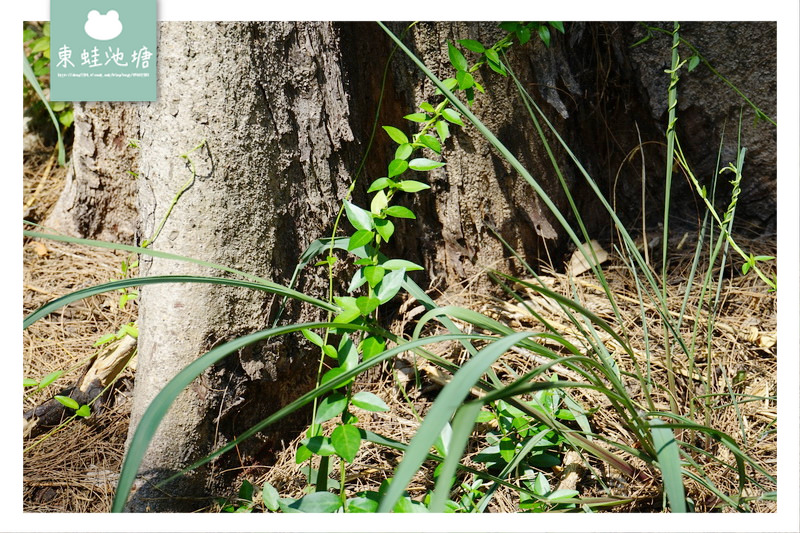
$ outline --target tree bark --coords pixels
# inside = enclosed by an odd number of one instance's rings
[[[189,156],[197,167],[197,178],[179,199],[152,248],[224,264],[286,284],[302,250],[331,224],[353,168],[347,147],[354,139],[348,121],[349,109],[340,69],[339,37],[331,23],[170,23],[161,25],[159,68],[159,100],[141,107],[141,170],[139,194],[143,236],[151,236],[173,197],[191,175],[180,155],[205,140],[205,147]],[[252,346],[209,371],[180,396],[157,433],[141,469],[143,485],[132,497],[128,507],[131,511],[190,510],[226,485],[225,460],[157,491],[149,485],[204,456],[311,387],[315,376],[314,354],[289,338]],[[131,426],[131,432],[154,396],[181,368],[217,344],[268,326],[277,308],[278,299],[260,293],[207,286],[163,285],[146,287],[140,292],[140,345]],[[141,261],[144,275],[161,275],[179,272],[218,275],[208,269],[159,259]],[[277,429],[239,448],[244,457],[273,446]],[[292,307],[285,316],[292,321],[320,318],[311,311]],[[321,277],[307,276],[301,290],[322,295]]]

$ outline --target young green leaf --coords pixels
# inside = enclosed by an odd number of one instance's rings
[[[301,464],[313,456],[313,452],[304,445],[301,444],[297,449],[295,457],[296,464]]]
[[[334,392],[322,400],[318,406],[315,421],[315,423],[320,424],[341,414],[344,410],[347,404],[347,400],[346,397],[339,393]],[[306,444],[311,450],[316,452],[312,447]]]
[[[39,384],[38,381],[34,380],[30,378],[24,378],[23,383],[23,387],[27,387],[36,386]]]
[[[361,341],[359,348],[362,354],[362,359],[365,361],[379,354],[385,350],[385,340],[370,336]]]
[[[427,171],[444,166],[446,164],[439,162],[435,161],[425,158],[418,158],[411,160],[408,164],[409,168],[416,171]]]
[[[341,505],[341,501],[338,495],[329,492],[321,491],[308,494],[299,499],[287,504],[281,501],[281,509],[285,512],[320,513],[333,513],[338,510]]]
[[[386,272],[385,268],[381,266],[368,266],[363,268],[363,274],[370,286],[374,288],[377,284],[381,282]]]
[[[368,193],[383,189],[387,187],[391,186],[395,184],[395,182],[386,177],[382,177],[373,181],[367,191]]]
[[[381,398],[374,394],[366,391],[360,391],[351,397],[351,403],[355,406],[370,412],[384,412],[389,410],[388,406]]]
[[[325,344],[321,336],[309,329],[302,329],[301,332],[303,336],[315,345],[321,348]]]
[[[347,218],[356,230],[369,230],[373,229],[373,218],[370,212],[363,209],[353,204],[347,200],[344,200],[345,210]]]
[[[693,70],[699,65],[700,61],[700,57],[696,55],[692,55],[689,60],[688,65],[688,71],[690,72]]]
[[[427,102],[424,102],[420,104],[420,108],[429,113],[433,114],[435,113],[435,109],[434,108],[431,104]]]
[[[389,220],[385,219],[375,219],[375,228],[377,232],[384,240],[388,242],[393,233],[395,228],[393,223]]]
[[[551,46],[550,45],[550,37],[551,39],[549,28],[545,25],[541,25],[538,29],[538,33],[540,38],[547,47]]]
[[[406,119],[413,122],[425,122],[430,119],[429,118],[425,113],[415,113],[404,116],[405,120]]]
[[[353,463],[361,444],[361,436],[358,428],[350,424],[344,424],[335,428],[331,435],[331,442],[337,454],[348,463]]]
[[[418,142],[437,153],[441,153],[441,146],[438,140],[434,137],[430,135],[423,135],[419,137]]]
[[[363,285],[366,281],[363,275],[363,269],[358,269],[355,273],[347,290],[348,293],[352,293]]]
[[[266,481],[263,487],[262,486],[261,498],[266,508],[272,511],[277,511],[279,508],[279,493],[272,485],[267,482]]]
[[[442,112],[442,116],[448,121],[457,125],[463,126],[463,122],[461,120],[459,113],[455,110],[451,108],[445,108]]]
[[[350,370],[359,364],[359,354],[357,348],[349,335],[343,335],[336,356],[339,367],[345,370]]]
[[[379,306],[381,302],[377,298],[364,296],[362,296],[357,298],[356,303],[362,316],[367,316]]]
[[[395,270],[385,275],[375,292],[376,297],[379,299],[382,305],[392,299],[397,293],[401,287],[405,274],[405,269],[401,269],[399,270]]]
[[[465,57],[464,57],[463,53],[450,43],[448,41],[448,53],[450,61],[454,68],[459,71],[466,71],[469,67]]]
[[[95,347],[103,345],[113,341],[117,338],[115,334],[111,333],[109,333],[99,338],[93,345]]]
[[[375,513],[378,508],[378,501],[375,499],[371,499],[367,497],[359,496],[347,500],[347,513]]]
[[[371,202],[370,207],[371,213],[376,216],[380,215],[382,210],[387,207],[388,203],[388,198],[386,194],[383,190],[379,190],[374,196]]]
[[[465,90],[470,88],[474,85],[474,81],[473,76],[469,73],[464,71],[460,71],[456,74],[456,78],[458,83],[458,88],[461,90]]]
[[[390,138],[400,145],[410,143],[405,133],[397,128],[390,126],[381,126],[386,131]]]
[[[337,305],[342,308],[342,312],[338,314],[334,320],[334,322],[343,323],[348,323],[360,317],[361,314],[356,303],[356,299],[352,297],[334,297],[334,300]]]
[[[463,46],[466,49],[479,54],[485,52],[485,47],[479,42],[474,40],[468,39],[457,40],[459,41],[457,42]]]
[[[403,173],[409,167],[409,163],[404,160],[400,159],[395,159],[390,162],[388,169],[388,177],[392,178]]]
[[[410,156],[413,151],[413,146],[410,144],[402,144],[396,149],[395,154],[395,159],[400,160],[406,160]]]
[[[238,493],[240,499],[248,501],[252,501],[254,492],[254,488],[252,484],[247,480],[243,480]]]
[[[447,90],[452,91],[456,88],[458,84],[456,79],[454,78],[448,78],[444,80],[442,80],[442,84],[444,85]],[[435,94],[438,95],[442,94],[441,90],[437,88]]]
[[[435,126],[440,139],[443,143],[449,136],[449,127],[446,121],[438,120]]]
[[[40,380],[38,387],[39,389],[43,389],[52,383],[57,379],[63,374],[63,370],[58,370],[49,374]]]
[[[340,367],[335,367],[324,373],[320,381],[321,385],[326,383],[336,378],[342,374],[346,373],[348,370],[344,368]],[[353,377],[340,385],[337,388],[343,387],[353,382]]]
[[[519,28],[520,24],[519,22],[508,21],[504,21],[499,24],[500,28],[510,33],[514,32]]]
[[[387,270],[392,270],[405,269],[406,271],[425,270],[422,266],[407,260],[399,259],[391,259],[384,262],[381,266]]]
[[[66,407],[77,410],[79,408],[79,404],[72,398],[59,395],[53,397],[60,403]]]
[[[409,209],[403,206],[396,205],[386,208],[385,212],[388,216],[392,216],[398,218],[406,218],[415,219],[416,217],[414,213]]]
[[[563,22],[559,21],[552,21],[547,23],[551,24],[549,25],[559,31],[561,34],[565,33]]]
[[[398,183],[397,188],[402,191],[412,193],[417,192],[423,190],[430,189],[430,186],[421,182],[412,180],[406,180]]]
[[[316,436],[300,441],[313,453],[322,456],[330,456],[335,454],[336,452],[331,443],[329,438],[322,436]]]
[[[369,243],[373,240],[374,234],[372,231],[364,230],[357,230],[351,237],[348,246],[348,251],[351,251],[355,249],[365,245]]]
[[[531,32],[529,27],[525,26],[521,26],[515,33],[518,39],[520,44],[523,45],[529,41],[531,36]]]

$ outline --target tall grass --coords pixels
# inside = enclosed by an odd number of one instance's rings
[[[232,449],[242,441],[332,391],[354,377],[406,350],[453,374],[452,380],[442,389],[409,444],[360,429],[362,439],[405,451],[389,484],[381,490],[378,511],[407,510],[405,489],[426,460],[442,462],[427,510],[443,511],[452,503],[454,475],[461,471],[490,484],[474,509],[485,509],[498,486],[510,488],[524,497],[550,505],[573,505],[583,509],[626,502],[626,498],[581,498],[571,494],[561,498],[520,477],[519,470],[535,446],[546,434],[557,434],[567,448],[577,451],[591,469],[602,463],[632,480],[644,469],[661,479],[666,506],[673,512],[692,510],[684,491],[685,479],[690,478],[737,511],[749,510],[743,492],[747,484],[758,486],[753,470],[772,482],[776,479],[739,448],[735,438],[713,427],[708,403],[710,376],[706,376],[704,397],[678,391],[673,362],[684,357],[693,373],[697,351],[711,339],[724,268],[715,268],[720,252],[725,262],[728,247],[736,244],[730,233],[743,166],[744,148],[730,168],[736,176],[733,198],[724,218],[715,215],[712,202],[701,232],[681,311],[675,317],[667,302],[669,194],[673,161],[690,174],[675,133],[678,74],[682,64],[678,55],[679,25],[674,26],[667,140],[664,227],[661,276],[657,276],[597,184],[511,69],[507,68],[564,192],[576,229],[537,180],[495,136],[384,24],[379,25],[462,115],[466,117],[539,197],[590,266],[616,318],[609,323],[582,304],[576,289],[567,297],[544,286],[536,269],[523,262],[533,282],[493,271],[489,274],[518,301],[524,302],[520,289],[531,289],[558,306],[571,331],[563,331],[538,315],[540,327],[519,332],[485,315],[460,307],[439,307],[412,279],[405,277],[402,288],[426,308],[410,340],[396,335],[376,324],[359,325],[325,322],[278,325],[223,344],[204,354],[172,379],[153,401],[138,425],[124,463],[112,511],[122,511],[142,459],[159,424],[175,398],[200,373],[250,343],[315,327],[336,332],[368,332],[390,340],[394,345],[321,384],[247,430],[237,438],[184,470],[191,470]],[[634,349],[615,294],[591,246],[582,245],[592,239],[547,139],[551,135],[611,218],[622,240],[617,250],[636,285],[645,349],[643,354]],[[86,296],[123,287],[157,283],[220,283],[269,292],[332,312],[339,310],[336,306],[266,280],[226,267],[142,248],[80,240],[27,231],[25,235],[122,249],[141,254],[199,263],[248,280],[178,276],[143,277],[106,284],[57,299],[25,319],[24,328],[54,310]],[[499,473],[462,466],[462,457],[484,406],[497,406],[501,401],[541,429],[505,456],[506,466]],[[627,438],[615,441],[594,429],[574,398],[587,391],[605,397]],[[513,346],[530,351],[546,361],[509,383],[501,382],[491,366]],[[681,328],[685,305],[697,277],[709,312],[705,327],[698,313],[688,337]],[[576,415],[577,424],[567,424],[554,413],[532,403],[530,398],[545,391],[556,392]],[[425,349],[432,344],[454,341],[461,342],[472,356],[461,367]],[[717,462],[737,477],[738,494],[730,494],[715,485],[700,463]],[[303,256],[292,283],[302,267],[333,248],[348,249],[348,239],[338,237],[315,242]],[[656,309],[664,328],[664,349],[659,351],[647,325],[646,308]],[[694,433],[728,448],[732,459],[725,460],[697,445]],[[667,365],[667,387],[652,380],[652,361],[662,357]],[[567,369],[580,379],[552,381],[544,379],[556,364]],[[448,426],[451,430],[444,455],[430,453]],[[711,258],[704,274],[697,276],[700,254],[707,242]],[[441,324],[449,333],[437,335],[424,334],[433,320]],[[669,408],[662,408],[652,399],[655,391],[669,397]],[[630,392],[633,382],[645,392],[640,396]],[[475,399],[469,396],[475,387],[484,393]],[[456,324],[465,324],[474,332],[466,333]],[[696,407],[703,422],[696,421]],[[681,393],[691,396],[682,402]]]

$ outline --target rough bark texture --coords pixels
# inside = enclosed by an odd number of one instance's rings
[[[129,173],[137,170],[137,152],[129,143],[139,135],[135,104],[113,104],[106,102],[75,103],[74,138],[69,169],[64,190],[52,212],[44,222],[44,226],[69,235],[130,243],[133,239],[136,230],[138,213],[136,207],[136,179]]]
[[[143,237],[151,235],[173,197],[191,175],[180,156],[205,139],[206,147],[190,156],[197,166],[197,178],[176,205],[152,248],[221,263],[286,284],[301,251],[330,223],[347,184],[348,169],[342,158],[343,146],[354,139],[348,123],[348,106],[341,80],[338,37],[330,24],[254,23],[170,23],[160,26],[159,101],[141,107],[141,170],[139,195]],[[141,470],[144,480],[156,481],[208,453],[292,399],[311,385],[315,375],[310,354],[290,339],[250,346],[203,376],[179,397],[154,439]],[[131,428],[135,426],[152,398],[180,369],[214,345],[268,326],[277,306],[276,299],[262,293],[207,286],[163,285],[143,288],[141,296],[139,357]],[[203,470],[163,490],[182,496],[179,502],[145,484],[128,504],[131,511],[193,509],[211,492],[225,485],[224,461],[211,472]],[[215,275],[199,267],[157,259],[143,262],[144,274],[153,275],[187,272]],[[269,434],[239,449],[246,456],[271,443]],[[292,320],[309,319],[309,311],[290,310],[286,316]],[[306,279],[304,290],[315,291],[314,276]]]

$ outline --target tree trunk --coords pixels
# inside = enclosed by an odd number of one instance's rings
[[[106,102],[76,102],[74,113],[75,132],[70,163],[64,190],[54,208],[43,225],[58,232],[74,236],[131,243],[137,228],[136,187],[137,153],[131,142],[138,137],[138,124],[135,104],[114,104]]]
[[[353,141],[340,64],[339,37],[332,24],[288,23],[170,23],[161,25],[158,101],[141,107],[141,171],[139,193],[143,237],[151,236],[175,194],[192,175],[180,156],[205,140],[204,148],[189,155],[197,170],[195,181],[181,196],[151,248],[224,264],[286,284],[303,249],[331,225],[353,167],[348,145]],[[144,482],[156,482],[207,454],[311,387],[315,376],[314,354],[289,338],[250,347],[205,374],[180,396],[156,435],[140,471]],[[253,291],[191,285],[146,286],[140,293],[140,344],[131,427],[131,432],[156,393],[183,367],[213,346],[267,326],[277,310],[278,299]],[[195,509],[208,495],[225,486],[226,460],[159,490],[144,484],[129,502],[130,511]],[[160,259],[142,261],[143,275],[159,275],[175,273],[217,274],[207,269]],[[239,448],[244,457],[272,447],[283,426]],[[302,290],[322,295],[321,277],[306,276]],[[291,308],[285,316],[292,321],[320,318],[308,310]]]

